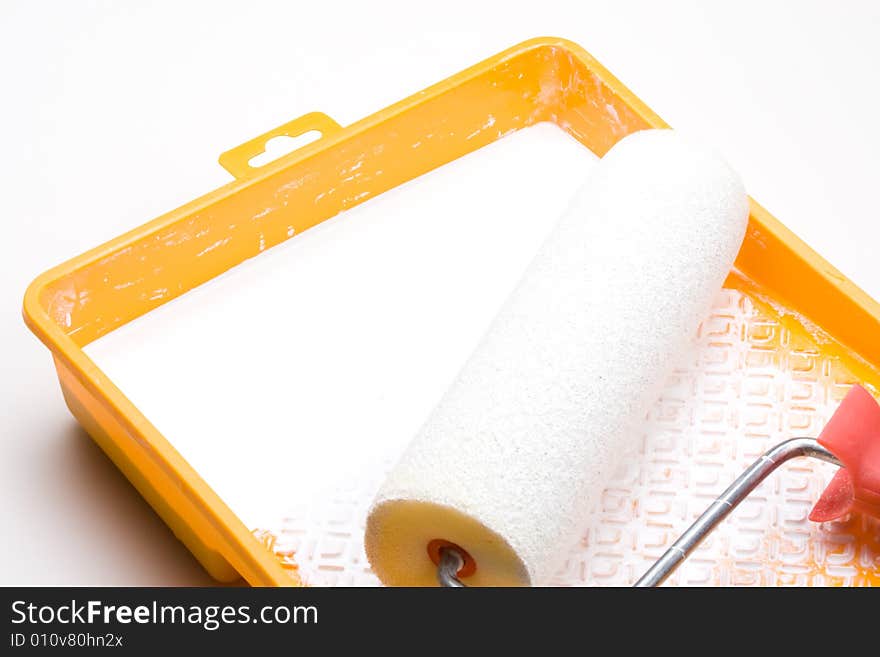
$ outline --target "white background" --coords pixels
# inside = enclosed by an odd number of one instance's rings
[[[880,5],[872,0],[834,2],[743,0],[733,3],[635,0],[522,3],[514,2],[335,2],[163,3],[9,2],[0,3],[0,113],[3,238],[0,242],[0,340],[3,369],[0,400],[0,584],[208,584],[209,578],[66,412],[48,353],[21,323],[19,303],[27,283],[43,270],[230,180],[216,162],[218,153],[303,113],[320,109],[346,125],[525,38],[545,34],[568,37],[584,46],[673,126],[697,133],[720,148],[742,174],[751,194],[873,296],[880,296],[878,181],[880,93],[876,82],[880,65]]]

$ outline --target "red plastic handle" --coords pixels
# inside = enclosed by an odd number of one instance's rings
[[[854,384],[818,438],[818,442],[832,452],[845,465],[835,475],[812,510],[809,517],[811,521],[822,522],[837,519],[851,512],[858,512],[880,518],[880,405],[864,388]]]

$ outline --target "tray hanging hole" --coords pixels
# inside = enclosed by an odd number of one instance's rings
[[[318,130],[310,130],[294,137],[286,135],[275,136],[267,141],[263,151],[248,160],[248,165],[253,168],[259,168],[288,154],[322,137],[322,132]]]

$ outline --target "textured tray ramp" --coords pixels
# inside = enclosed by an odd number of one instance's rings
[[[556,585],[630,585],[727,484],[765,450],[792,435],[816,435],[854,379],[833,359],[821,356],[814,340],[804,332],[784,327],[737,289],[726,289],[719,295],[711,316],[701,326],[691,355],[678,367],[649,416],[638,454],[633,454],[605,492],[581,544],[552,582]],[[834,466],[800,458],[769,477],[670,579],[670,584],[701,585],[880,585],[880,526],[861,518],[817,525],[806,520],[810,509],[833,473]],[[386,460],[360,479],[350,481],[320,507],[295,507],[259,532],[281,561],[300,570],[307,582],[317,585],[379,585],[377,578],[370,572],[362,546],[364,520],[373,493],[391,462]]]

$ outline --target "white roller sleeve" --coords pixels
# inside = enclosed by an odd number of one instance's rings
[[[436,585],[436,568],[426,550],[432,539],[448,540],[466,549],[476,562],[476,572],[464,580],[467,585],[541,585],[561,564],[567,551],[586,529],[584,521],[620,460],[640,434],[640,425],[679,355],[686,347],[728,274],[744,236],[748,213],[747,197],[738,175],[714,153],[668,130],[651,130],[626,137],[605,155],[543,246],[473,354],[381,488],[367,519],[366,552],[374,570],[389,585]]]

